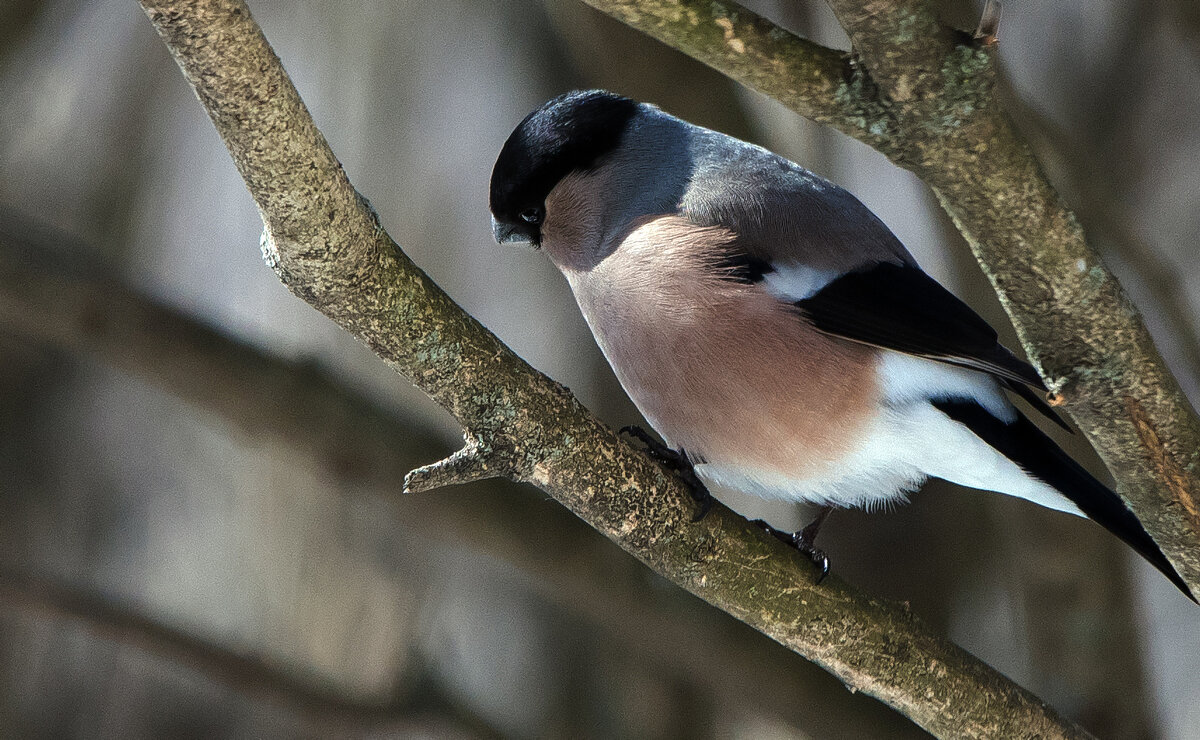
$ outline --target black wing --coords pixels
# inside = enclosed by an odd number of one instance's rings
[[[1069,429],[1062,420],[1030,387],[1045,391],[1045,386],[1034,368],[1014,355],[999,343],[996,331],[969,307],[916,266],[880,263],[869,268],[844,275],[832,281],[813,296],[795,303],[818,330],[850,340],[985,372],[993,375],[1042,413],[1065,429]]]
[[[933,405],[952,419],[965,425],[977,436],[1028,473],[1054,488],[1078,506],[1083,513],[1124,541],[1161,572],[1192,600],[1196,598],[1133,513],[1127,507],[1120,497],[1093,477],[1019,412],[1015,422],[1005,424],[973,401],[959,400],[933,400]]]

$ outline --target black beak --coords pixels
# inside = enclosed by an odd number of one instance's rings
[[[517,225],[500,222],[493,216],[492,219],[492,230],[497,243],[530,242],[529,236]]]

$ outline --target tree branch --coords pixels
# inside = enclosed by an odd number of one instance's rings
[[[1137,310],[1086,240],[1080,226],[1044,176],[1028,145],[1020,138],[994,97],[994,45],[981,45],[938,22],[927,0],[830,0],[867,70],[859,74],[876,119],[891,121],[883,138],[870,134],[870,127],[838,126],[840,130],[872,146],[929,184],[969,245],[1000,298],[1028,354],[1117,480],[1119,491],[1195,594],[1200,592],[1200,421],[1164,364]],[[792,82],[820,77],[820,68],[800,55],[790,56],[778,50],[806,43],[728,0],[713,5],[726,17],[743,19],[755,34],[742,51],[698,42],[725,28],[717,14],[706,17],[702,0],[584,0],[820,123],[844,90]]]
[[[796,37],[749,10],[728,1],[694,2],[671,0],[583,0],[590,5],[720,71],[747,86],[774,98],[806,117],[864,141],[881,151],[891,151],[895,143],[895,122],[870,79],[849,54]]]
[[[257,441],[268,435],[295,450],[299,456],[350,485],[394,491],[414,460],[396,452],[420,446],[428,456],[442,451],[423,440],[420,433],[352,393],[315,362],[283,362],[266,355],[129,288],[114,276],[110,266],[88,258],[84,249],[65,255],[59,234],[40,236],[34,224],[0,209],[0,329],[75,352],[89,352],[120,369],[146,378],[205,413],[216,416],[246,438]]]
[[[465,445],[450,456],[438,462],[415,469],[408,473],[404,480],[404,489],[406,493],[420,493],[443,487],[468,483],[498,477],[512,475],[514,471],[492,465],[489,451],[477,440],[468,439]]]
[[[338,482],[338,492],[367,490],[394,503],[407,531],[442,548],[468,547],[489,559],[505,561],[532,575],[537,594],[606,633],[625,655],[637,656],[679,680],[697,682],[739,706],[751,706],[818,736],[831,725],[851,735],[873,737],[920,733],[915,726],[872,702],[869,706],[832,685],[820,670],[783,652],[741,623],[733,630],[710,614],[675,607],[678,600],[630,568],[628,559],[578,519],[544,503],[544,497],[490,487],[454,496],[397,497],[404,472],[446,448],[421,432],[414,421],[383,412],[310,363],[288,362],[227,336],[123,284],[106,265],[62,254],[63,234],[45,232],[0,209],[0,329],[73,353],[88,353],[162,388],[256,442],[270,436]]]
[[[443,732],[453,729],[475,737],[497,737],[497,732],[438,697],[420,697],[420,703],[402,697],[382,704],[358,700],[298,679],[256,657],[240,655],[97,596],[45,580],[0,570],[0,601],[6,609],[37,615],[41,619],[73,622],[103,638],[131,646],[195,672],[254,701],[276,706],[301,720],[312,729],[341,736],[351,732],[369,737],[382,732],[399,736],[419,734],[421,730]]]
[[[833,578],[815,588],[811,564],[719,505],[702,524],[689,523],[688,497],[681,485],[599,423],[565,390],[532,369],[460,309],[399,251],[349,184],[245,5],[235,0],[141,1],[213,119],[259,207],[267,227],[266,257],[287,285],[362,340],[456,416],[471,436],[486,444],[498,465],[511,466],[514,478],[533,482],[660,573],[830,670],[851,686],[887,702],[936,734],[965,736],[1040,734],[1045,737],[1080,737],[1085,735],[1027,692],[930,631],[905,610],[863,598]]]
[[[945,86],[943,72],[948,57],[965,37],[938,22],[935,3],[930,0],[876,0],[870,3],[859,0],[829,0],[829,4],[852,41],[853,46],[872,76],[886,92],[889,103],[905,118],[928,117],[925,106],[936,103],[942,97]]]

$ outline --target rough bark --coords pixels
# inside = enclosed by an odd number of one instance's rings
[[[267,227],[263,253],[291,289],[374,349],[382,358],[451,412],[464,426],[470,452],[453,463],[461,480],[500,475],[537,484],[589,523],[662,574],[833,672],[849,686],[889,703],[937,735],[973,737],[1028,736],[1079,737],[1086,735],[1036,698],[926,628],[905,609],[864,598],[834,578],[815,587],[811,565],[720,505],[701,524],[690,523],[691,506],[683,487],[592,417],[566,390],[533,370],[459,308],[403,255],[350,184],[244,4],[234,0],[142,1],[143,6],[211,116],[261,211]]]
[[[287,446],[324,478],[337,481],[337,491],[366,491],[396,502],[396,518],[406,530],[440,548],[468,547],[487,558],[509,562],[534,577],[537,594],[601,632],[615,654],[634,656],[681,681],[701,685],[737,707],[752,707],[820,737],[833,727],[847,736],[925,736],[896,714],[839,691],[819,669],[789,656],[743,625],[677,607],[679,600],[647,580],[643,571],[577,519],[545,504],[544,497],[490,487],[452,496],[394,498],[401,491],[406,470],[449,449],[408,419],[381,410],[315,365],[280,359],[221,333],[124,284],[107,266],[60,254],[63,235],[42,233],[14,217],[0,216],[0,329],[28,341],[79,355],[91,355],[170,392],[240,436],[259,444],[265,437]],[[262,386],[287,390],[264,395]]]
[[[1136,309],[1086,240],[1078,222],[1048,182],[1033,155],[994,98],[994,46],[940,24],[928,0],[832,0],[831,5],[853,41],[857,59],[839,84],[833,65],[813,63],[831,56],[733,2],[689,0],[584,0],[591,5],[704,62],[814,120],[827,123],[872,146],[928,183],[967,241],[1003,303],[1030,358],[1111,471],[1125,500],[1194,592],[1200,593],[1200,422],[1165,365]],[[852,108],[872,112],[860,127],[832,114],[848,98]]]

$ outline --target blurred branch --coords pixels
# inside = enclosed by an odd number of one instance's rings
[[[417,692],[393,702],[377,704],[366,703],[305,683],[257,658],[241,655],[190,635],[100,597],[47,581],[0,570],[0,602],[6,610],[26,613],[43,620],[74,622],[103,638],[128,645],[191,670],[254,701],[278,707],[324,733],[371,735],[380,732],[405,736],[423,731],[454,729],[464,737],[495,737],[499,734],[484,725],[478,718],[465,716],[448,702]]]
[[[972,249],[1011,318],[1026,351],[1114,475],[1122,495],[1192,590],[1200,594],[1200,422],[1161,358],[1135,307],[1085,239],[1078,222],[1047,181],[1032,153],[995,100],[994,44],[982,44],[938,22],[929,0],[887,0],[865,4],[856,0],[832,0],[831,4],[874,84],[869,99],[879,108],[878,119],[892,122],[883,136],[845,125],[839,129],[870,145],[922,178],[932,189]],[[698,0],[584,0],[819,122],[825,120],[824,107],[830,105],[830,86],[797,84],[822,74],[804,57],[784,50],[807,43],[732,2],[709,3]],[[718,33],[724,46],[711,42]]]
[[[882,151],[890,151],[895,142],[894,121],[871,80],[852,55],[796,37],[741,6],[724,0],[693,2],[674,0],[584,0],[587,4],[602,11],[724,73],[743,84],[779,100],[806,117],[863,140]]]
[[[43,4],[37,0],[11,0],[0,7],[0,65],[7,65],[21,47],[19,41],[26,38],[29,32],[29,28],[37,22],[39,14],[47,11]]]
[[[194,320],[132,290],[113,276],[110,268],[83,254],[65,255],[60,234],[39,235],[35,226],[11,213],[0,212],[0,329],[72,350],[92,352],[119,369],[147,377],[171,393],[216,416],[253,441],[267,433],[349,484],[393,489],[411,467],[412,460],[397,456],[395,451],[414,447],[420,432],[383,413],[360,396],[352,393],[315,363],[286,363],[264,355],[251,345],[235,342],[204,323]],[[435,455],[433,445],[421,442],[420,446]]]
[[[1143,666],[1144,621],[1135,606],[1129,576],[1131,558],[1126,547],[1095,527],[1080,531],[1079,523],[1068,517],[1035,517],[1029,506],[1005,508],[1005,516],[995,518],[1002,540],[999,550],[1013,567],[1008,591],[1021,606],[1022,628],[1029,645],[1030,685],[1058,706],[1070,708],[1071,716],[1108,737],[1136,739],[1158,735],[1148,695],[1150,683]]]
[[[455,416],[499,472],[538,485],[607,536],[670,579],[830,670],[850,686],[886,701],[935,733],[991,735],[1033,733],[1048,737],[1078,737],[1084,734],[1027,692],[928,629],[905,610],[864,598],[834,579],[816,588],[810,563],[720,505],[701,524],[689,523],[691,511],[684,487],[589,414],[565,389],[536,372],[458,307],[407,258],[381,228],[373,211],[351,186],[245,5],[235,0],[141,2],[210,115],[258,205],[266,225],[265,256],[287,286],[367,344]]]
[[[917,728],[875,704],[865,705],[810,665],[764,645],[765,640],[739,623],[731,633],[729,625],[678,607],[603,538],[558,507],[547,506],[542,496],[480,487],[456,496],[399,497],[404,471],[449,449],[418,429],[413,421],[381,411],[311,363],[286,361],[227,336],[123,284],[106,265],[62,252],[66,236],[40,228],[0,209],[0,331],[74,353],[90,353],[131,374],[163,388],[251,440],[275,439],[338,483],[337,490],[364,489],[395,503],[407,532],[447,548],[468,547],[533,575],[540,596],[606,632],[625,654],[646,659],[678,679],[703,684],[716,695],[786,720],[807,733],[825,736],[830,725],[861,737],[916,735]]]

